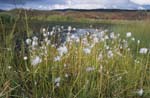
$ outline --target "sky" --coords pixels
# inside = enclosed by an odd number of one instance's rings
[[[15,8],[19,8],[34,9],[45,10],[62,9],[72,8],[75,9],[140,9],[150,9],[150,0],[0,0],[0,9],[9,10]]]

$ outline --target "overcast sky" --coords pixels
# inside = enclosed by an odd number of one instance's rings
[[[20,8],[28,8],[45,10],[60,9],[72,8],[81,9],[95,9],[99,8],[110,9],[114,8],[112,9],[150,9],[150,0],[0,0],[0,9],[8,9],[17,8],[15,7]]]

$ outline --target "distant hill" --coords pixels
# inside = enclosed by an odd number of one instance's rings
[[[139,10],[135,9],[135,10],[121,9],[56,9],[51,11],[75,11],[86,12],[90,12],[88,11],[92,12],[90,11],[95,12],[122,12],[126,11],[130,12],[141,11],[150,11],[149,9],[145,10],[147,9]]]
[[[4,12],[4,10],[0,9],[0,12]]]
[[[19,10],[27,11],[27,15],[30,17],[33,17],[37,19],[40,17],[42,17],[39,19],[48,19],[52,16],[67,17],[73,19],[85,18],[90,19],[107,19],[124,20],[141,20],[150,19],[150,10],[130,10],[114,9],[88,9],[90,10],[82,9],[64,9],[48,10],[42,10],[28,9],[30,10],[22,9],[14,9],[7,12],[12,13],[14,13],[11,15],[17,14]]]
[[[130,9],[73,9],[69,8],[67,9],[61,9],[47,10],[42,10],[32,9],[28,9],[29,10],[32,11],[30,10],[35,11],[41,11],[45,12],[58,11],[63,12],[72,11],[85,12],[123,12],[127,11],[130,12],[141,11],[145,11],[150,12],[150,9],[139,9],[141,10],[137,9],[132,10]],[[12,9],[9,11],[12,11],[21,10],[21,9]],[[27,9],[22,9],[23,10],[27,10]],[[147,7],[146,5],[145,7]],[[148,7],[149,7],[149,6],[148,5]],[[3,9],[3,11],[4,11],[4,10]]]

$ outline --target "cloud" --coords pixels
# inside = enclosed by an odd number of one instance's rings
[[[129,0],[132,2],[136,4],[143,5],[150,5],[150,0]]]
[[[48,10],[55,9],[64,9],[68,8],[83,9],[95,9],[99,8],[110,9],[112,8],[117,9],[115,8],[122,9],[143,9],[142,6],[144,5],[148,5],[148,3],[150,7],[150,0],[0,0],[0,6],[1,4],[0,8],[5,8],[10,9],[15,7],[15,3],[19,8],[21,7],[25,8],[40,9]],[[148,6],[147,8],[149,8]]]
[[[57,4],[61,5],[65,5],[66,4],[66,0],[0,0],[0,9],[7,9],[8,10],[16,7],[19,8],[26,8],[30,9],[28,8],[38,9],[42,9],[49,10],[50,8],[53,9],[49,6],[53,6]]]
[[[41,1],[39,0],[0,0],[0,3],[3,4],[25,4],[26,2],[35,1]]]
[[[9,10],[10,8],[14,8],[16,6],[9,4],[0,4],[0,9]]]
[[[141,6],[137,8],[140,10],[145,10],[145,8]]]
[[[0,4],[12,4],[13,5],[14,4],[21,5],[33,3],[36,4],[40,4],[38,3],[43,4],[51,4],[49,5],[58,4],[65,4],[65,0],[0,0]]]
[[[118,8],[123,9],[125,9],[123,8],[128,9],[134,8],[138,5],[129,1],[131,0],[115,0],[115,2],[108,0],[66,0],[66,2],[65,7],[68,8],[72,8],[85,9],[89,9],[104,8],[111,8],[109,9],[114,8]],[[62,6],[61,4],[60,6]]]

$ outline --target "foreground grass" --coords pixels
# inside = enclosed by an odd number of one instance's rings
[[[137,39],[143,40],[142,43],[143,47],[145,45],[149,47],[150,46],[149,41],[150,37],[149,39],[150,31],[150,27],[149,29],[150,23],[149,25],[150,20],[142,21],[137,21],[139,20],[135,21],[120,21],[119,20],[120,24],[124,24],[122,25],[118,25],[114,26],[111,28],[112,30],[113,31],[121,33],[123,35],[125,35],[125,32],[130,32],[128,31],[133,32],[134,36],[136,36]]]
[[[150,94],[150,71],[150,67],[149,50],[145,53],[139,54],[140,48],[150,48],[149,39],[149,35],[150,30],[149,25],[149,21],[118,21],[114,20],[109,21],[103,20],[98,21],[96,20],[95,24],[99,23],[110,24],[116,24],[109,26],[109,31],[103,31],[104,35],[102,38],[94,35],[86,35],[78,39],[72,39],[72,41],[67,41],[65,44],[58,46],[53,41],[57,40],[55,34],[57,31],[54,32],[54,35],[48,36],[49,35],[43,36],[43,42],[39,41],[37,42],[42,45],[31,46],[36,38],[30,37],[29,38],[27,33],[25,39],[22,39],[25,37],[18,37],[20,45],[20,49],[16,49],[16,45],[14,32],[16,32],[17,25],[17,21],[13,25],[11,30],[3,29],[4,25],[7,27],[5,24],[1,24],[4,33],[2,33],[3,38],[0,45],[0,97],[5,98],[42,98],[141,98],[149,98]],[[31,43],[28,46],[25,41],[28,38],[32,39]],[[132,32],[132,37],[126,37],[126,32]],[[40,33],[44,34],[48,34],[48,30],[44,30]],[[30,33],[27,29],[29,29],[26,22],[24,29]],[[114,34],[115,38],[111,38],[112,34]],[[95,20],[89,20],[93,22],[88,23],[94,23]],[[111,33],[110,31],[118,32],[117,33]],[[103,34],[100,30],[98,34]],[[108,39],[104,38],[108,35]],[[120,36],[117,36],[119,32]],[[28,51],[25,51],[27,47]]]
[[[12,40],[10,40],[12,35],[7,37],[6,44],[6,48],[1,49],[0,62],[1,66],[1,71],[0,76],[1,78],[0,83],[1,87],[0,92],[0,97],[4,98],[8,97],[21,98],[27,98],[25,97],[34,98],[50,98],[48,97],[57,98],[106,98],[137,98],[139,97],[148,98],[150,86],[149,81],[150,81],[149,74],[149,68],[150,64],[149,59],[149,52],[141,54],[139,52],[142,45],[141,43],[137,43],[137,40],[132,40],[132,37],[126,38],[124,39],[117,34],[103,31],[98,34],[103,34],[104,38],[96,36],[95,34],[89,35],[84,36],[78,39],[70,39],[73,41],[67,41],[63,46],[55,47],[55,43],[49,43],[49,40],[51,40],[55,37],[50,37],[43,35],[43,42],[37,42],[43,44],[39,45],[32,45],[37,41],[37,37],[33,37],[32,44],[28,43],[28,47],[29,51],[25,53],[25,44],[26,43],[22,44],[20,53],[16,53],[14,49],[14,44]],[[48,34],[48,31],[43,30],[42,34]],[[136,48],[136,50],[132,50],[132,47]],[[108,36],[108,38],[104,37]],[[98,40],[94,38],[98,38]]]

